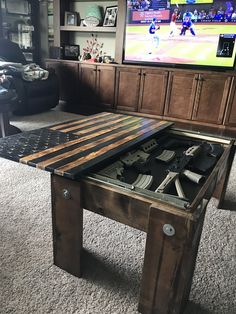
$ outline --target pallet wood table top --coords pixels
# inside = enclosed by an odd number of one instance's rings
[[[94,166],[118,154],[122,153],[140,143],[141,143],[151,136],[172,125],[173,124],[169,122],[127,115],[103,112],[96,115],[91,116],[31,131],[25,132],[0,140],[0,156],[12,160],[42,169],[46,170],[58,175],[73,179],[88,171]]]

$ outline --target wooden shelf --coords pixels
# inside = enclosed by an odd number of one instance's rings
[[[111,33],[115,33],[116,31],[116,27],[105,27],[101,26],[95,27],[77,26],[60,26],[60,30],[62,31],[66,31],[83,32],[98,32]]]

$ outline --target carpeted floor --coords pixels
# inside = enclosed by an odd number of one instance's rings
[[[76,278],[53,265],[52,254],[52,241],[50,195],[50,175],[46,172],[0,158],[0,293],[0,314],[13,313],[21,314],[44,313],[67,314],[71,313],[92,314],[110,314],[137,313],[137,306],[145,242],[145,237],[144,233],[94,214],[85,211],[84,234],[85,255],[83,269],[83,278]],[[220,210],[215,208],[216,200],[212,199],[208,207],[189,301],[185,314],[203,313],[226,314],[236,314],[236,252],[235,248],[236,238],[236,211]],[[11,123],[23,130],[28,130],[75,118],[74,114],[51,111],[40,115],[25,117],[11,117]],[[235,159],[227,192],[226,199],[232,203],[236,204],[235,188],[236,184],[236,161]]]

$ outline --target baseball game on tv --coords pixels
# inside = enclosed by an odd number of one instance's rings
[[[123,63],[175,66],[182,66],[193,67],[197,66],[220,69],[234,69],[235,64],[236,48],[235,42],[236,38],[236,0],[230,1],[208,0],[127,0],[126,20],[123,59]]]

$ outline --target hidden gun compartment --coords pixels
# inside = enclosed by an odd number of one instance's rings
[[[217,182],[220,178],[217,175],[219,169],[225,166],[223,160],[227,159],[230,150],[231,142],[227,139],[221,139],[192,132],[186,132],[179,130],[171,129],[153,137],[131,150],[116,157],[116,159],[102,165],[87,177],[94,180],[114,186],[127,189],[135,193],[141,194],[176,206],[186,210],[192,207],[191,205],[204,187],[207,192],[205,196],[208,200],[207,193],[211,195]],[[215,174],[211,175],[214,169]]]

